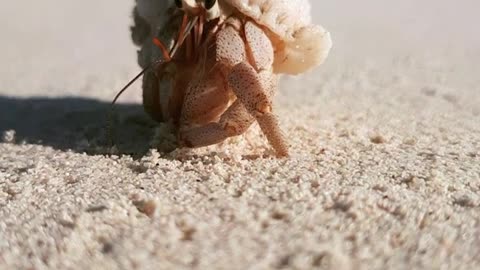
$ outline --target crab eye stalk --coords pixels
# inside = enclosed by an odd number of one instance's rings
[[[182,0],[175,0],[175,4],[177,7],[178,8],[182,8]]]
[[[216,1],[217,0],[205,0],[204,3],[205,8],[208,10],[210,10],[215,5]]]

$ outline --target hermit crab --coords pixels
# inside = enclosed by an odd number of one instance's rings
[[[331,47],[330,34],[320,26],[311,23],[309,0],[136,0],[132,30],[132,40],[141,47],[138,53],[138,62],[143,68],[143,104],[146,112],[156,121],[173,123],[178,143],[180,147],[198,147],[216,144],[230,137],[242,134],[256,121],[278,156],[288,156],[288,145],[273,109],[272,100],[277,88],[279,74],[300,74],[322,63],[327,56]]]

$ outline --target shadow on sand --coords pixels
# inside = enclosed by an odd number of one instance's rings
[[[15,131],[15,138],[14,142],[18,144],[27,143],[49,146],[61,150],[71,150],[77,152],[85,152],[89,154],[109,154],[111,148],[107,138],[107,120],[110,107],[109,103],[93,99],[75,97],[57,98],[34,97],[28,98],[16,98],[0,96],[0,136],[11,130]],[[155,123],[144,113],[141,104],[117,104],[112,123],[113,140],[120,154],[141,155],[148,150],[149,142],[153,135]]]

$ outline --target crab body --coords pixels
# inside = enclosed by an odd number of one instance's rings
[[[272,98],[277,87],[278,73],[296,74],[301,73],[318,65],[324,60],[331,46],[330,36],[323,28],[310,24],[310,6],[307,0],[223,0],[213,1],[215,8],[210,12],[205,13],[206,0],[178,0],[165,2],[164,10],[170,10],[176,5],[183,4],[183,12],[199,16],[203,23],[195,26],[191,33],[187,33],[185,41],[170,61],[159,65],[153,70],[145,74],[143,80],[144,108],[155,120],[172,122],[176,128],[178,141],[181,146],[198,147],[218,143],[230,137],[242,134],[256,121],[279,156],[288,156],[288,147],[273,110]],[[173,11],[162,20],[148,15],[138,6],[157,0],[138,0],[135,16],[137,26],[143,22],[149,29],[147,37],[160,37],[168,47],[173,48],[175,36],[173,29],[179,29],[182,17]],[[142,49],[139,53],[139,64],[144,66],[155,57],[153,46],[146,44],[145,38],[135,43],[142,45]]]

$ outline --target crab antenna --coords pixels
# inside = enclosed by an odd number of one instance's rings
[[[166,48],[162,42],[156,37],[153,39],[153,43],[161,49],[164,58],[153,62],[149,64],[122,88],[117,94],[111,103],[107,121],[107,140],[109,145],[113,147],[113,139],[112,124],[113,120],[114,106],[119,97],[137,80],[149,70],[153,66],[159,64],[163,62],[169,62],[174,55],[185,39],[186,35],[191,31],[198,21],[198,17],[193,18],[189,23],[187,15],[184,15],[178,39],[176,43],[169,53]]]
[[[139,73],[122,88],[117,94],[113,100],[111,104],[112,105],[114,105],[121,94],[125,91],[138,79],[154,64],[150,63],[152,64],[149,64]],[[157,63],[161,61],[157,61],[153,63]]]
[[[194,17],[185,27],[185,28],[180,32],[184,34],[179,35],[179,39],[176,43],[171,52],[171,55],[175,55],[176,52],[183,43],[186,37],[186,36],[193,28],[197,23],[198,19],[198,17]],[[185,16],[184,18],[186,18]]]
[[[195,46],[197,49],[200,45],[203,32],[203,27],[204,27],[203,23],[204,21],[202,15],[200,15],[199,23],[195,25]]]
[[[188,17],[186,13],[183,15],[181,27],[179,33],[177,41],[177,43],[182,42],[183,42],[186,31],[185,30],[187,26],[188,21]]]
[[[156,37],[153,38],[153,43],[158,47],[159,47],[162,52],[163,55],[165,60],[168,61],[169,61],[171,60],[171,56],[164,44]]]
[[[113,146],[113,136],[112,127],[114,110],[114,106],[119,97],[137,80],[147,71],[155,64],[162,62],[164,60],[159,60],[149,64],[131,80],[117,93],[115,97],[111,103],[109,112],[107,120],[107,135],[108,145]]]

